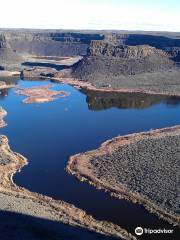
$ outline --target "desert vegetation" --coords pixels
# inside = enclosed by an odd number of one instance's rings
[[[156,213],[163,218],[174,224],[178,224],[179,220],[179,198],[178,194],[179,164],[180,155],[179,151],[180,147],[180,126],[172,128],[156,130],[148,132],[123,136],[115,138],[104,143],[102,145],[99,149],[76,155],[71,157],[68,164],[67,169],[70,173],[76,175],[81,180],[85,180],[99,188],[107,190],[114,196],[127,199],[134,202],[138,202],[142,204],[151,211]]]

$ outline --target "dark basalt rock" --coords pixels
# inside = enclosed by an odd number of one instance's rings
[[[98,78],[98,75],[105,75],[109,77],[123,75],[132,75],[144,73],[170,69],[174,66],[174,63],[166,52],[149,46],[131,46],[115,45],[102,41],[93,41],[90,46],[88,52],[88,56],[83,59],[82,61],[77,64],[74,70],[74,76],[81,79]]]

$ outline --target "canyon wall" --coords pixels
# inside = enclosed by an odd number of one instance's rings
[[[175,64],[170,55],[166,52],[157,48],[145,45],[133,46],[120,45],[116,45],[103,41],[92,41],[88,51],[88,55],[79,62],[75,67],[73,73],[75,78],[79,78],[84,80],[93,81],[104,76],[108,78],[116,77],[122,75],[134,75],[143,73],[152,72],[162,71],[173,68]]]
[[[0,29],[0,65],[1,69],[5,68],[10,68],[14,70],[20,68],[21,62],[26,61],[26,56],[32,55],[39,56],[75,56],[79,55],[84,56],[88,55],[89,59],[85,58],[82,62],[83,66],[90,61],[92,63],[97,61],[99,68],[103,70],[104,64],[108,66],[111,63],[119,65],[118,70],[113,67],[112,71],[116,70],[117,74],[134,74],[146,71],[152,71],[160,69],[169,68],[172,64],[171,59],[174,63],[180,61],[180,33],[163,33],[139,32],[141,33],[118,31],[114,32],[108,31],[84,31],[40,30]],[[83,73],[83,69],[79,71]],[[122,65],[128,65],[123,67]]]

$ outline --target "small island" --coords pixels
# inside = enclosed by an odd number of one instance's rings
[[[22,103],[42,103],[52,101],[56,99],[66,97],[70,95],[71,94],[65,91],[59,91],[50,89],[50,86],[34,86],[36,87],[26,88],[20,89],[15,92],[20,95],[24,95],[28,97],[22,101],[24,102]]]

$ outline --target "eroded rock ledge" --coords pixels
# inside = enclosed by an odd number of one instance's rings
[[[128,200],[142,204],[151,212],[155,213],[160,217],[175,225],[178,225],[180,219],[178,211],[178,181],[179,167],[178,163],[180,159],[179,148],[180,150],[180,126],[174,126],[176,127],[162,129],[116,137],[102,144],[101,147],[96,150],[78,154],[71,157],[67,166],[67,170],[70,174],[74,175],[81,181],[86,181],[98,188],[110,192],[111,195],[120,198],[124,198]]]
[[[39,194],[31,192],[21,187],[16,186],[13,182],[12,178],[15,173],[20,170],[23,166],[27,164],[27,159],[21,155],[12,151],[9,146],[7,137],[1,134],[0,139],[0,196],[0,204],[1,210],[6,204],[3,199],[8,199],[8,208],[10,204],[10,210],[8,211],[22,213],[29,215],[57,221],[72,225],[74,226],[81,227],[107,235],[123,239],[137,239],[125,230],[118,226],[109,222],[103,221],[99,221],[95,220],[92,216],[86,214],[86,212],[72,205],[62,201],[58,201],[46,196]]]

